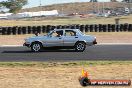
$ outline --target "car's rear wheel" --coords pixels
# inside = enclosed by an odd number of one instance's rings
[[[75,44],[75,50],[79,52],[83,52],[85,50],[86,46],[87,45],[83,42],[79,42]]]
[[[42,47],[42,44],[38,42],[34,42],[33,44],[32,42],[31,49],[33,52],[37,52],[41,51]]]

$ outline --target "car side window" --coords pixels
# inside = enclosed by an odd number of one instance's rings
[[[63,30],[58,30],[60,31],[55,31],[50,35],[53,37],[59,37],[63,35]]]
[[[76,32],[71,30],[65,30],[65,36],[76,36]]]

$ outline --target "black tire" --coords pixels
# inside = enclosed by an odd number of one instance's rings
[[[79,81],[81,85],[81,86],[85,87],[91,84],[90,80],[88,78],[84,77],[82,77]]]
[[[42,49],[42,44],[39,42],[35,42],[31,44],[31,51],[36,52],[40,52]]]
[[[83,52],[85,50],[86,46],[87,45],[83,42],[77,42],[75,45],[75,50],[78,52]]]

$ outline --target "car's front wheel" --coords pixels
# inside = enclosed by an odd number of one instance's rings
[[[83,52],[85,50],[86,46],[87,45],[83,42],[79,42],[75,44],[75,50],[79,52]]]
[[[34,42],[36,43],[32,43],[31,48],[31,49],[33,52],[37,52],[41,51],[42,47],[42,44],[38,42]]]

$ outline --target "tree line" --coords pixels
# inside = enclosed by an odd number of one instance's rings
[[[0,7],[6,8],[10,10],[8,11],[12,13],[17,13],[18,11],[22,9],[22,7],[28,3],[28,1],[26,0],[8,0],[6,1],[1,1],[0,3]]]
[[[122,2],[125,2],[130,3],[128,2],[132,3],[132,0],[122,0]],[[98,0],[90,0],[90,2],[98,2]],[[109,0],[112,2],[117,2],[117,0]]]
[[[5,1],[1,1],[0,4],[0,8],[5,8],[9,9],[9,12],[13,13],[17,13],[18,11],[22,9],[22,7],[28,3],[28,0],[9,0]],[[122,2],[132,3],[132,0],[122,0]],[[90,0],[90,2],[98,2],[98,0]],[[117,0],[109,0],[112,2],[117,2]]]

